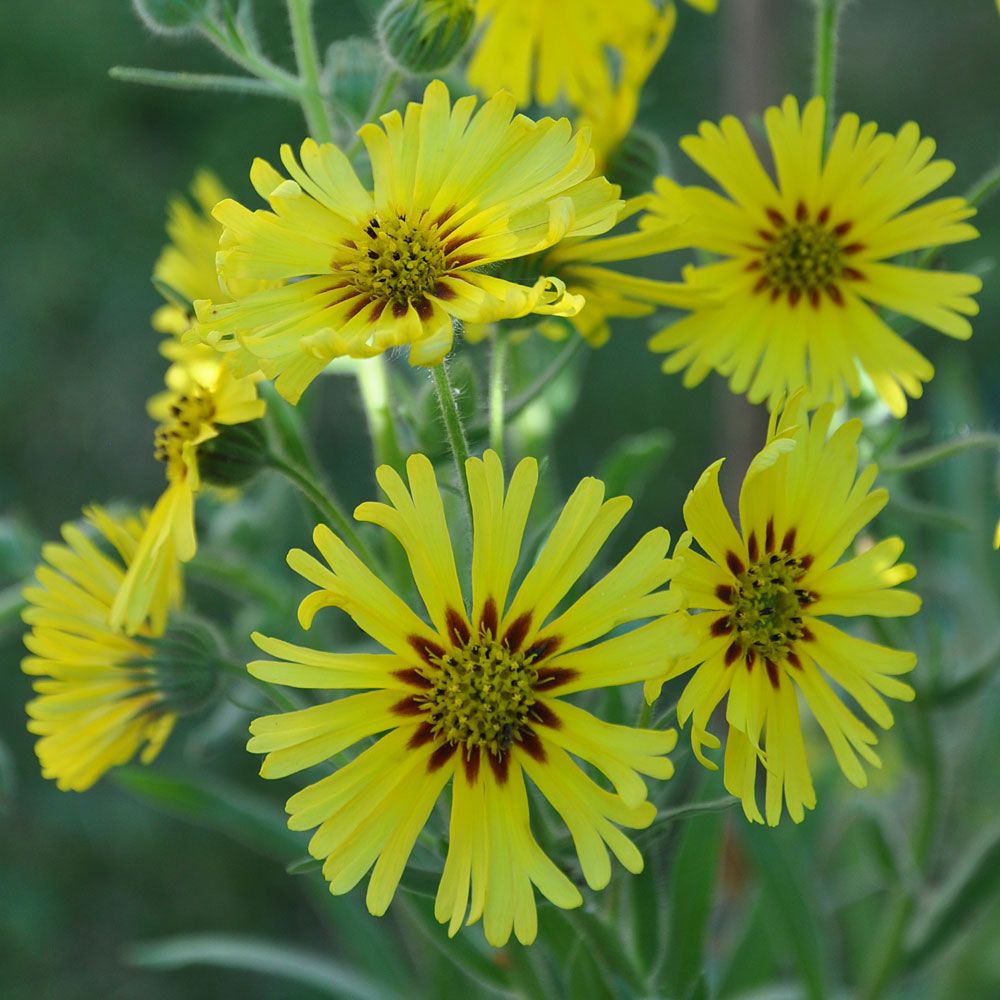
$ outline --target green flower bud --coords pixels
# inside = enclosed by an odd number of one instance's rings
[[[133,0],[133,6],[137,15],[146,26],[156,33],[174,35],[191,31],[208,15],[213,4],[213,0]]]
[[[440,70],[451,64],[460,53],[471,34],[475,23],[475,15],[472,0],[391,0],[383,9],[378,22],[378,34],[390,59],[403,71],[416,74],[426,74]]]
[[[267,463],[267,446],[265,437],[258,420],[247,423],[221,426],[218,436],[200,444],[197,449],[198,470],[202,479],[209,484],[222,487],[237,487],[247,484]]]
[[[186,714],[196,711],[211,701],[218,685],[219,665],[224,655],[222,643],[216,632],[208,623],[178,615],[171,623],[164,635],[156,639],[148,640],[153,648],[151,660],[155,688],[163,695],[166,710],[178,714]]]
[[[384,72],[385,60],[379,47],[368,37],[353,36],[335,41],[328,48],[321,81],[324,92],[332,105],[343,109],[357,121],[363,121],[369,111],[373,95],[378,88]]]
[[[609,157],[605,173],[608,180],[621,186],[623,198],[631,198],[649,191],[656,177],[667,172],[667,151],[657,136],[637,127],[627,135]]]

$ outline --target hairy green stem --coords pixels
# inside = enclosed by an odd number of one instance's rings
[[[373,450],[377,464],[388,464],[399,472],[403,472],[404,456],[398,438],[390,403],[390,390],[385,361],[381,355],[360,362],[357,372],[358,386],[366,414]]]
[[[927,468],[961,453],[978,448],[985,448],[1000,451],[1000,434],[986,431],[978,431],[959,438],[893,459],[887,459],[880,463],[880,471],[884,474],[906,474]]]
[[[466,435],[458,409],[455,394],[444,361],[431,369],[442,418],[444,422],[449,445],[455,464],[459,482],[464,495],[471,523],[472,515],[472,507],[465,467],[469,456],[469,450]]]
[[[268,81],[249,76],[244,77],[219,74],[209,74],[163,71],[141,67],[115,66],[109,70],[109,77],[119,81],[179,90],[197,90],[235,93],[254,96],[264,96],[292,100],[297,99],[293,93]]]
[[[202,24],[201,31],[204,37],[229,59],[261,80],[269,82],[276,88],[281,90],[291,99],[297,101],[301,99],[302,86],[299,80],[293,75],[252,50],[232,29],[228,30],[213,20]]]
[[[823,98],[825,109],[824,151],[828,145],[832,134],[834,121],[836,65],[840,15],[842,8],[842,0],[816,0],[815,36],[812,89],[814,95]]]
[[[270,467],[285,476],[320,512],[340,536],[370,568],[376,569],[378,565],[372,555],[356,532],[345,514],[334,500],[300,467],[272,453],[267,455],[267,462]]]
[[[498,333],[494,335],[491,357],[489,400],[489,434],[490,446],[503,461],[504,450],[505,414],[504,409],[505,395],[506,363],[508,347],[508,341],[506,337]]]
[[[509,421],[517,416],[540,396],[545,390],[564,370],[584,345],[583,339],[576,334],[572,334],[569,343],[543,372],[526,389],[507,404],[504,410],[504,420]],[[488,421],[478,421],[470,424],[469,431],[473,436],[478,437],[487,433],[489,428]]]
[[[312,20],[312,0],[287,0],[288,13],[296,59],[301,81],[300,103],[311,135],[320,142],[332,142],[333,132],[323,97],[320,82],[320,65],[317,45]]]

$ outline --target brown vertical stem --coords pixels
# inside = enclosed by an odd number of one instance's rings
[[[762,114],[767,105],[777,103],[781,95],[780,72],[774,61],[779,48],[777,36],[787,19],[780,15],[778,0],[740,0],[740,2],[720,5],[718,16],[722,18],[722,40],[720,92],[722,113],[735,115],[745,121],[748,117]],[[768,413],[763,405],[753,406],[743,397],[732,394],[718,376],[714,381],[716,410],[722,416],[715,430],[717,454],[729,456],[721,475],[721,486],[727,501],[734,501],[744,473],[752,457],[763,445]],[[758,142],[758,137],[750,130],[751,141]]]

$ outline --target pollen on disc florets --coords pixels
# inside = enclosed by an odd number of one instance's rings
[[[446,258],[436,232],[419,221],[411,221],[402,215],[382,220],[374,217],[365,229],[363,238],[357,242],[357,260],[348,268],[353,271],[356,286],[376,300],[400,306],[421,300],[433,290],[446,270]]]
[[[771,286],[783,292],[807,294],[822,290],[841,277],[843,266],[840,242],[832,231],[818,222],[804,221],[783,225],[763,253],[762,270]]]
[[[752,653],[766,661],[775,662],[785,658],[795,643],[804,636],[802,614],[814,596],[799,584],[806,569],[805,560],[787,553],[776,553],[764,556],[736,575],[736,585],[730,592],[731,611],[727,623],[746,655]]]
[[[434,660],[436,669],[428,678],[432,685],[425,698],[435,736],[456,745],[464,744],[468,753],[483,746],[498,757],[507,749],[527,722],[529,711],[536,701],[534,690],[538,677],[537,669],[522,655],[510,651],[506,645],[486,638],[472,641],[463,648],[457,648]]]
[[[177,469],[183,462],[183,447],[185,443],[194,440],[199,434],[203,425],[211,421],[215,413],[215,405],[211,393],[197,386],[187,392],[176,396],[170,407],[170,418],[158,426],[154,434],[154,454],[157,460],[167,463],[169,473]]]

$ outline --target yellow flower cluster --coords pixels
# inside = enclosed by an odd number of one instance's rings
[[[169,209],[169,240],[153,275],[167,302],[153,317],[169,364],[165,391],[149,403],[167,488],[148,514],[118,518],[93,507],[90,533],[68,524],[62,545],[47,546],[25,617],[37,698],[28,709],[43,771],[63,788],[84,789],[117,763],[155,757],[176,719],[212,686],[175,651],[181,565],[196,555],[195,502],[204,484],[233,485],[268,460],[261,381],[293,404],[335,359],[362,362],[405,347],[412,366],[441,366],[460,328],[471,341],[513,320],[550,334],[556,316],[594,348],[608,343],[615,318],[650,316],[663,306],[686,313],[652,336],[650,348],[691,387],[713,371],[771,414],[766,440],[742,481],[735,523],[721,499],[718,461],[707,468],[683,505],[686,530],[672,551],[668,531],[656,526],[595,581],[587,575],[632,502],[588,477],[577,486],[540,543],[525,540],[539,474],[536,460],[524,457],[507,477],[497,452],[455,456],[471,519],[469,536],[424,454],[375,472],[385,500],[360,504],[354,519],[385,531],[404,551],[409,574],[392,582],[363,551],[349,523],[315,527],[318,557],[295,548],[287,562],[315,588],[298,606],[303,629],[325,608],[342,610],[371,643],[336,653],[254,633],[265,658],[247,665],[259,682],[333,694],[303,708],[254,719],[248,750],[264,755],[261,775],[279,779],[336,759],[334,772],[305,782],[287,801],[291,829],[313,831],[309,846],[335,894],[350,891],[369,873],[369,911],[384,914],[434,807],[446,796],[447,846],[434,912],[450,933],[481,919],[491,945],[536,937],[536,893],[567,909],[610,881],[612,856],[633,873],[644,863],[627,831],[647,827],[657,815],[645,779],[669,779],[675,731],[607,723],[571,695],[642,682],[650,705],[669,684],[698,761],[715,769],[713,719],[724,702],[724,783],[752,822],[800,821],[817,804],[801,714],[813,717],[848,780],[860,788],[878,762],[874,729],[894,722],[886,699],[909,700],[915,656],[858,638],[826,619],[915,614],[920,598],[897,587],[915,575],[898,538],[855,540],[888,501],[873,464],[859,470],[861,423],[836,413],[868,383],[897,417],[933,374],[932,365],[878,314],[889,309],[961,340],[970,336],[979,278],[911,265],[904,254],[975,238],[970,205],[955,196],[918,204],[954,172],[912,122],[891,135],[849,113],[828,128],[823,100],[785,100],[762,117],[774,173],[767,172],[740,121],[705,122],[679,145],[721,190],[660,178],[632,198],[606,177],[634,124],[641,92],[676,27],[676,5],[645,0],[476,0],[479,31],[466,78],[486,98],[452,97],[442,80],[429,82],[421,99],[360,128],[366,164],[330,141],[280,147],[281,170],[257,158],[249,178],[266,207],[249,209],[205,172]],[[581,878],[572,880],[532,832],[529,787],[560,817],[572,839]],[[677,281],[618,268],[680,250],[699,253]],[[572,107],[579,122],[517,113],[532,102]]]

